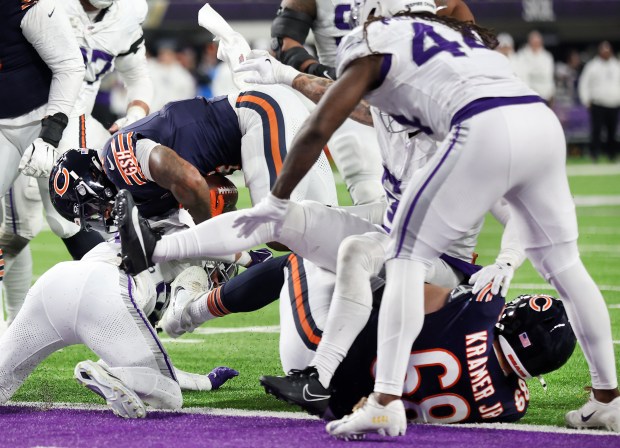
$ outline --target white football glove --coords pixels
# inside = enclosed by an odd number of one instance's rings
[[[56,148],[52,145],[46,142],[41,138],[37,138],[25,151],[20,161],[18,169],[23,174],[27,176],[38,177],[44,178],[49,176],[58,155]]]
[[[294,79],[301,73],[293,67],[283,64],[272,56],[266,51],[262,50],[252,50],[245,61],[240,64],[234,71],[235,73],[246,72],[252,72],[243,81],[252,84],[283,84],[291,86]]]
[[[143,107],[135,105],[128,108],[125,116],[118,119],[112,125],[109,130],[110,133],[114,133],[123,128],[145,117],[146,116],[146,112]]]
[[[501,296],[506,297],[511,281],[514,275],[514,269],[509,263],[497,262],[496,263],[485,267],[471,276],[469,281],[469,285],[473,285],[472,293],[476,294],[486,286],[491,283],[492,284],[491,293],[495,295],[500,291],[500,285],[501,287]]]
[[[275,235],[278,238],[289,206],[290,200],[277,198],[270,193],[265,198],[252,208],[244,211],[243,215],[237,218],[233,223],[233,227],[239,229],[237,237],[248,237],[261,225],[266,223],[273,222]]]

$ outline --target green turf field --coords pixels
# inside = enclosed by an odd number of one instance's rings
[[[277,333],[240,332],[221,334],[188,334],[176,342],[165,339],[165,344],[177,367],[195,372],[207,372],[217,365],[225,365],[238,369],[241,373],[239,377],[224,386],[222,390],[210,393],[185,393],[185,406],[202,406],[265,410],[299,410],[266,395],[257,382],[261,374],[280,374]],[[580,248],[584,261],[594,278],[601,287],[608,303],[617,307],[610,309],[615,341],[620,339],[620,205],[578,207],[580,231]],[[531,405],[523,423],[563,425],[563,415],[566,410],[578,407],[586,400],[587,393],[584,389],[589,383],[588,370],[581,352],[578,348],[569,363],[559,371],[545,377],[549,386],[546,394],[536,380],[530,381]],[[74,366],[78,361],[95,356],[83,347],[72,347],[55,354],[39,367],[15,396],[14,401],[98,403],[101,399],[77,385],[72,376]],[[614,170],[610,164],[615,174],[570,176],[573,194],[577,196],[620,195],[620,170]],[[35,266],[35,275],[39,275],[55,263],[69,258],[65,249],[48,230],[40,234],[32,244]],[[231,316],[209,322],[207,326],[212,328],[223,327],[276,326],[278,322],[278,309],[276,303],[256,313]],[[479,263],[484,264],[492,262],[499,246],[501,227],[489,216],[479,242]],[[542,280],[527,262],[516,274],[509,296],[514,297],[521,293],[550,291],[527,288],[530,284],[543,285]],[[248,206],[247,192],[243,191],[240,200],[240,207]],[[340,187],[341,203],[348,203],[346,190]],[[616,357],[620,359],[619,345],[616,341]]]

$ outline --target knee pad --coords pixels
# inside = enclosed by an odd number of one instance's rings
[[[363,235],[355,235],[346,238],[341,244],[338,251],[338,264],[350,266],[358,266],[368,273],[369,276],[378,275],[383,263],[376,263],[377,258],[383,260],[385,256],[385,252],[383,247],[380,242],[375,239],[367,237]]]
[[[534,266],[547,282],[556,275],[571,267],[578,261],[580,257],[576,240],[554,245],[542,247],[525,249],[525,251],[528,257]]]
[[[27,245],[30,240],[29,239],[14,233],[5,231],[3,228],[0,232],[0,247],[2,248],[5,257],[14,257],[18,255]]]

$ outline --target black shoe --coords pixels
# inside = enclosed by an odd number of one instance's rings
[[[291,370],[286,377],[270,376],[264,376],[260,378],[260,383],[264,387],[266,392],[273,395],[277,398],[286,402],[300,406],[311,415],[317,415],[321,416],[326,412],[331,394],[330,390],[323,387],[319,381],[319,376],[315,367],[310,366],[303,370]]]
[[[131,275],[135,275],[154,266],[154,264],[151,258],[157,242],[161,237],[161,235],[152,230],[146,220],[140,215],[130,192],[126,190],[120,190],[117,195],[114,206],[119,234],[121,241],[121,249],[122,261],[121,268]]]

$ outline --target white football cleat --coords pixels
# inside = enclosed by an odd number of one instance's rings
[[[579,409],[568,412],[565,416],[565,422],[568,427],[584,429],[589,428],[604,428],[610,431],[620,432],[620,397],[616,398],[609,403],[602,403],[596,400],[591,393],[589,401]]]
[[[172,338],[177,338],[183,334],[192,331],[202,323],[194,324],[189,313],[188,307],[194,300],[200,297],[211,289],[213,285],[211,280],[205,270],[197,266],[193,266],[186,269],[180,274],[179,274],[171,285],[171,295],[170,304],[160,322],[159,326]]]
[[[326,430],[330,435],[347,440],[356,440],[364,438],[364,435],[368,433],[377,433],[383,436],[390,436],[392,437],[405,435],[407,423],[404,406],[401,400],[396,400],[385,406],[380,405],[376,400],[374,394],[371,394],[363,405],[350,414],[339,420],[333,421],[326,425]]]
[[[110,374],[103,366],[90,360],[86,360],[77,364],[74,371],[74,376],[78,383],[104,398],[115,415],[125,418],[144,418],[146,415],[146,409],[144,404],[134,391],[127,386],[119,379]]]

